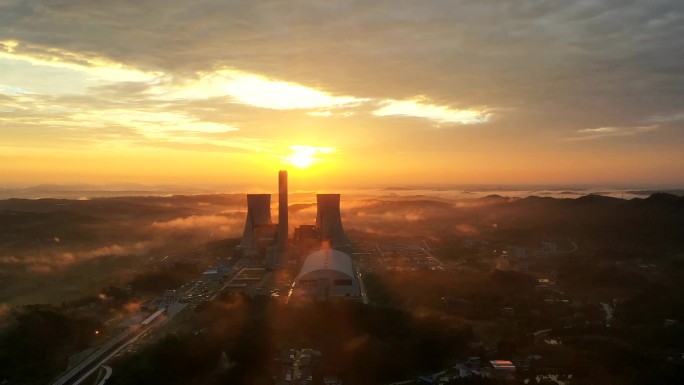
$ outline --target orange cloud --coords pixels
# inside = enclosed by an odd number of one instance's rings
[[[240,234],[245,219],[238,215],[233,217],[222,215],[194,215],[187,217],[174,219],[169,221],[161,222],[153,222],[152,227],[159,230],[178,231],[208,231],[212,233],[218,232],[222,235],[227,236],[236,236]]]

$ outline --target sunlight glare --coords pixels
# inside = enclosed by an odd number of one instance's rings
[[[316,155],[323,154],[329,154],[333,152],[333,148],[325,147],[316,147],[310,146],[297,145],[289,147],[292,153],[284,158],[287,163],[302,169],[309,167],[320,160]]]

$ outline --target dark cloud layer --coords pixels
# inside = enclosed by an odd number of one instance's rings
[[[341,93],[370,97],[403,98],[425,93],[441,104],[515,109],[514,115],[523,113],[529,122],[548,123],[549,116],[573,122],[572,126],[633,125],[657,115],[673,115],[684,111],[684,39],[684,3],[677,1],[513,1],[436,1],[432,2],[396,1],[289,2],[279,1],[253,2],[231,1],[14,1],[0,5],[0,38],[102,56],[138,67],[188,74],[228,65]]]
[[[426,173],[425,180],[478,182],[496,178],[509,182],[597,182],[680,183],[684,162],[678,154],[684,141],[684,38],[684,2],[677,0],[616,0],[544,1],[540,0],[336,1],[298,1],[64,0],[0,1],[0,51],[9,84],[0,84],[0,127],[4,141],[18,147],[42,144],[81,146],[117,144],[136,151],[147,146],[169,154],[175,151],[231,154],[230,162],[242,163],[241,169],[252,167],[246,160],[279,162],[293,143],[335,148],[349,174],[377,173],[392,181]],[[299,85],[323,92],[312,99],[296,95],[298,88],[277,89],[285,83],[256,84],[265,79]],[[127,66],[124,76],[98,73],[97,63]],[[11,57],[42,59],[42,69],[30,72],[26,60]],[[367,164],[401,164],[403,174]],[[77,72],[51,67],[56,62],[78,64]],[[422,102],[414,111],[400,111],[407,101]],[[468,122],[457,114],[473,112],[477,120]],[[395,103],[393,113],[377,112]],[[250,101],[252,88],[262,93]],[[295,103],[282,107],[283,98]],[[48,80],[40,82],[40,70]]]

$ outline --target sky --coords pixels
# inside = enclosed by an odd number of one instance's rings
[[[0,186],[52,183],[247,184],[275,180],[278,169],[288,169],[293,176],[312,185],[327,183],[374,186],[421,183],[460,184],[631,184],[684,187],[684,2],[677,0],[557,0],[332,1],[120,0],[0,0]]]

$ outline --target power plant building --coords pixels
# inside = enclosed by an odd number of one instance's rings
[[[331,247],[338,248],[347,248],[350,244],[344,232],[341,219],[340,206],[340,194],[317,194],[317,212],[316,225],[321,241],[329,243]]]
[[[359,283],[354,271],[352,261],[350,256],[340,251],[332,249],[322,249],[308,255],[295,282],[293,289],[293,297],[304,296],[312,297],[319,300],[325,300],[332,297],[341,297],[346,298],[359,299],[361,295]]]
[[[278,175],[278,224],[274,224],[271,218],[271,194],[247,194],[247,214],[242,239],[236,250],[237,255],[249,257],[252,263],[257,262],[260,257],[262,263],[268,268],[302,263],[303,257],[316,250],[332,248],[347,253],[351,252],[351,245],[343,229],[340,207],[340,194],[316,194],[317,212],[315,225],[309,224],[301,225],[294,229],[292,244],[289,243],[288,197],[288,174],[286,170],[281,170]]]

